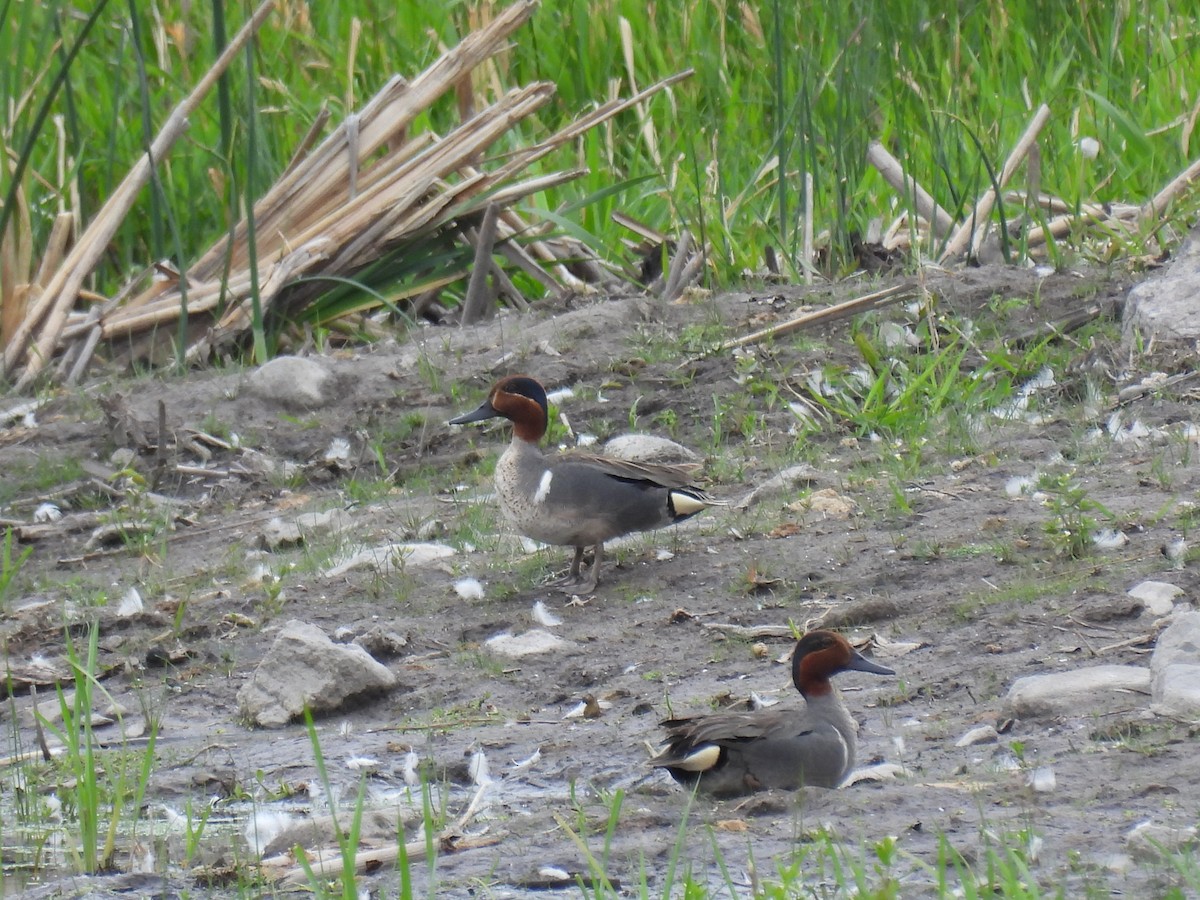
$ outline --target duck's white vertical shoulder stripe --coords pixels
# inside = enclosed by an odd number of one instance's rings
[[[552,482],[553,474],[548,468],[543,474],[533,498],[533,503],[538,504],[543,503],[548,495]]]

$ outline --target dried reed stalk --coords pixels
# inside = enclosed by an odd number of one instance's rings
[[[228,66],[262,25],[273,8],[273,0],[263,0],[251,17],[235,36],[192,92],[175,108],[145,155],[140,158],[106,202],[46,285],[43,291],[11,336],[4,350],[3,373],[9,377],[22,362],[25,367],[16,383],[17,390],[26,389],[54,354],[70,309],[75,302],[85,278],[92,272],[121,223],[132,208],[139,192],[150,180],[152,169],[186,130],[188,118]],[[33,332],[40,327],[40,331],[32,347]]]
[[[581,169],[519,179],[524,170],[587,131],[692,73],[688,70],[637,92],[627,99],[610,100],[537,143],[506,152],[488,169],[485,162],[497,141],[551,100],[555,85],[539,82],[511,89],[480,110],[472,99],[472,116],[445,134],[408,135],[413,122],[435,101],[468,83],[472,71],[506,47],[510,36],[534,12],[537,0],[517,0],[410,81],[396,76],[319,144],[311,128],[280,177],[253,206],[257,271],[251,272],[246,222],[218,240],[183,274],[171,273],[87,313],[71,313],[83,277],[96,263],[95,251],[127,213],[131,202],[124,184],[102,214],[104,229],[94,224],[52,282],[56,301],[41,298],[38,317],[30,317],[5,353],[6,373],[24,365],[20,384],[27,384],[57,352],[63,354],[57,371],[78,378],[102,341],[116,339],[143,346],[186,313],[189,318],[186,362],[200,362],[252,328],[255,299],[264,315],[272,313],[287,290],[289,308],[321,290],[309,284],[291,287],[299,278],[348,277],[399,247],[444,236],[476,246],[469,238],[488,205],[495,205],[495,251],[551,289],[578,289],[588,282],[613,277],[581,244],[546,240],[510,207],[514,202],[579,176]],[[478,263],[489,266],[506,298],[520,309],[526,301],[481,246]],[[161,135],[137,176],[144,179],[170,143]],[[432,289],[442,276],[432,274],[413,294]],[[35,346],[22,356],[27,341],[44,320]],[[179,128],[175,115],[163,133],[174,140]],[[190,110],[201,93],[199,86],[187,102]],[[201,85],[205,86],[220,73],[216,68]]]

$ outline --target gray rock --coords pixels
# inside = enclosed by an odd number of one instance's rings
[[[351,517],[342,509],[333,509],[323,512],[302,514],[288,521],[276,516],[267,522],[259,536],[259,545],[265,549],[276,550],[283,546],[295,545],[305,540],[307,535],[323,533],[339,533],[351,526]]]
[[[387,575],[395,568],[410,568],[430,565],[455,554],[455,550],[447,545],[436,543],[409,543],[387,544],[364,549],[337,560],[334,565],[323,572],[326,577],[339,577],[352,570],[359,568],[373,569],[382,575]]]
[[[766,499],[788,493],[801,485],[810,485],[823,479],[821,473],[811,465],[806,463],[790,467],[769,479],[754,489],[736,504],[736,508],[743,509],[748,508]]]
[[[483,645],[490,651],[499,655],[516,658],[533,655],[560,652],[572,649],[576,646],[573,642],[561,638],[543,629],[534,629],[517,635],[506,632],[491,637]]]
[[[315,713],[335,709],[350,697],[369,692],[383,692],[397,684],[396,676],[356,644],[334,644],[319,627],[292,619],[287,623],[250,679],[237,693],[240,713],[254,724],[269,727],[281,726],[303,713],[306,706]]]
[[[326,406],[336,398],[336,381],[331,370],[315,359],[289,356],[281,356],[267,362],[250,374],[247,382],[250,393],[262,400],[285,408],[307,410]]]
[[[699,460],[698,455],[686,447],[674,441],[653,435],[635,434],[624,434],[612,438],[603,446],[604,454],[616,458],[645,463],[666,464],[691,463]]]
[[[993,726],[989,725],[983,725],[971,729],[962,735],[955,743],[955,747],[962,748],[978,744],[989,743],[995,743],[999,741],[999,734]]]
[[[1110,711],[1141,704],[1140,694],[1147,694],[1150,690],[1150,670],[1142,667],[1113,665],[1102,665],[1069,671],[1027,676],[1016,680],[1011,686],[1005,699],[1005,706],[1010,715],[1032,718],[1043,716],[1070,715],[1086,715],[1096,711]]]
[[[1180,614],[1159,637],[1150,663],[1152,696],[1152,711],[1161,715],[1190,719],[1200,718],[1200,611]]]
[[[1153,581],[1147,580],[1136,585],[1128,591],[1128,595],[1142,602],[1146,610],[1156,616],[1164,616],[1170,613],[1174,606],[1174,599],[1185,593],[1181,588],[1167,582]]]
[[[1135,285],[1129,292],[1124,310],[1123,333],[1127,343],[1139,334],[1146,340],[1169,342],[1193,341],[1200,336],[1200,303],[1197,299],[1200,294],[1200,230],[1193,230],[1179,248],[1176,258],[1164,274]]]
[[[1150,861],[1160,861],[1164,855],[1197,845],[1197,830],[1196,826],[1175,827],[1147,822],[1142,822],[1126,833],[1126,847],[1134,858]]]

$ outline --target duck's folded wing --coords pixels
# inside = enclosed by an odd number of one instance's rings
[[[752,741],[760,741],[770,736],[785,733],[794,738],[800,738],[812,730],[800,717],[784,712],[771,714],[760,711],[753,713],[727,713],[700,717],[666,720],[660,724],[667,730],[668,746],[651,762],[655,765],[664,766],[676,764],[670,760],[686,758],[698,747],[705,744],[727,745]]]
[[[667,488],[693,488],[694,480],[701,467],[699,463],[660,464],[646,463],[581,452],[570,452],[557,455],[560,463],[581,463],[592,467],[612,477],[633,481],[643,481]]]

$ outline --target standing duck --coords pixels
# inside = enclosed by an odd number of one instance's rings
[[[696,466],[648,464],[577,452],[545,455],[538,446],[548,426],[548,401],[543,385],[526,375],[512,375],[497,382],[478,409],[450,420],[450,424],[465,424],[496,417],[507,418],[513,425],[513,439],[497,462],[494,475],[495,490],[506,518],[516,531],[542,543],[575,547],[569,574],[559,583],[567,590],[590,593],[596,590],[605,541],[633,532],[650,530],[683,521],[718,502],[690,483]],[[594,558],[586,581],[580,571],[585,548],[594,547]]]
[[[895,671],[866,659],[839,634],[818,629],[803,636],[795,647],[792,663],[793,682],[807,703],[799,710],[770,709],[744,713],[728,712],[693,718],[667,720],[661,724],[667,729],[668,746],[648,763],[666,769],[676,781],[688,786],[699,782],[700,789],[719,796],[743,795],[762,789],[794,789],[804,786],[836,788],[855,766],[856,726],[829,678],[848,669],[890,676]]]

